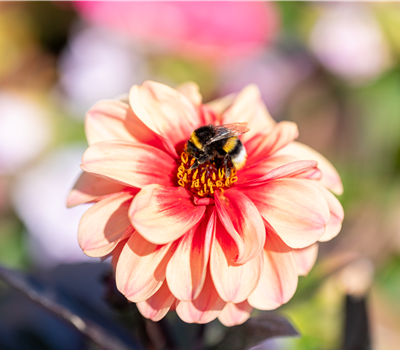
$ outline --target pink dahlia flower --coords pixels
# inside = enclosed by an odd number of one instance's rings
[[[258,53],[276,34],[278,25],[278,15],[273,3],[267,3],[242,1],[234,2],[226,2],[212,1],[204,2],[192,1],[130,2],[90,1],[86,2],[76,1],[75,6],[82,17],[91,23],[115,29],[143,43],[156,44],[159,48],[163,48],[196,58],[200,57],[218,60],[239,58]]]
[[[289,300],[296,290],[298,275],[307,273],[315,261],[317,250],[316,242],[329,240],[340,231],[344,210],[329,189],[340,194],[342,190],[341,180],[333,167],[323,156],[294,140],[298,134],[296,124],[289,122],[275,123],[268,113],[255,86],[248,86],[236,96],[229,96],[204,105],[196,84],[188,83],[175,90],[162,84],[148,81],[142,85],[132,87],[128,101],[103,101],[94,106],[86,115],[85,126],[89,147],[82,158],[83,173],[68,198],[68,206],[89,202],[96,202],[82,217],[79,229],[79,242],[85,254],[95,257],[112,256],[118,289],[131,301],[136,303],[143,316],[158,321],[170,310],[175,309],[180,318],[187,322],[207,323],[218,317],[224,325],[230,326],[247,321],[253,308],[264,310],[274,309]],[[246,165],[225,179],[224,170],[213,162],[200,165],[195,171],[189,169],[194,160],[185,151],[185,144],[193,130],[203,125],[247,122],[250,131],[240,137],[248,155]]]

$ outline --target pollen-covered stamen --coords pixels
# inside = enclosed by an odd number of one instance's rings
[[[181,163],[178,169],[177,177],[179,185],[186,188],[195,194],[201,197],[213,197],[216,189],[222,189],[231,187],[238,179],[236,175],[236,169],[231,169],[231,174],[227,179],[225,176],[225,167],[221,159],[216,158],[209,162],[199,165],[196,169],[192,170],[190,168],[194,163],[196,159],[184,151],[181,153]]]

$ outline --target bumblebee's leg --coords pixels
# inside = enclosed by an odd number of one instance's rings
[[[190,170],[194,170],[195,169],[199,166],[199,164],[197,160],[196,158],[196,160],[190,168]]]
[[[197,161],[199,164],[203,164],[208,161],[214,158],[214,155],[213,154],[209,155],[211,154],[204,154],[204,155],[198,158]]]
[[[190,168],[191,170],[196,169],[199,165],[203,164],[209,160],[213,158],[214,157],[205,154],[197,159],[196,160]]]
[[[230,176],[231,170],[232,169],[228,167],[228,165],[229,155],[228,155],[224,158],[225,172],[225,178],[229,178]]]

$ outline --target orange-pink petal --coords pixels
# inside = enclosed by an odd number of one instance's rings
[[[125,245],[132,234],[135,233],[135,232],[133,228],[129,236],[128,234],[127,237],[123,239],[122,238],[110,254],[112,256],[111,263],[112,266],[115,272],[118,261],[120,255]],[[125,236],[125,235],[126,234],[122,235]]]
[[[314,243],[324,234],[326,225],[328,224],[330,216],[329,208],[325,198],[321,192],[311,181],[307,180],[290,178],[276,180],[261,186],[251,187],[241,189],[256,205],[260,213],[272,230],[276,232],[286,244],[293,248],[302,248],[310,245]]]
[[[238,178],[237,185],[259,177],[263,176],[274,169],[295,161],[297,160],[290,156],[273,156],[268,158],[264,161],[256,164],[256,166],[247,166],[238,173]]]
[[[218,293],[224,301],[228,302],[239,303],[247,299],[258,283],[263,266],[263,254],[261,253],[246,263],[239,265],[234,262],[237,258],[238,254],[237,246],[235,242],[219,220],[217,218],[217,224],[215,236],[212,245],[210,261],[210,268],[213,281]]]
[[[129,210],[129,214],[132,224],[139,233],[149,241],[156,244],[164,244],[178,239],[198,223],[203,217],[205,212],[206,206],[195,205],[192,201],[192,195],[185,189],[181,187],[165,187],[158,185],[150,185],[143,188],[135,197]]]
[[[334,193],[339,195],[343,193],[343,186],[340,177],[338,173],[331,163],[323,156],[318,152],[303,144],[298,142],[292,142],[277,153],[280,155],[287,155],[295,157],[298,160],[317,160],[319,169],[322,171],[323,175],[320,181],[321,185],[322,185],[333,191]]]
[[[156,245],[147,241],[138,232],[134,232],[130,237],[119,256],[116,266],[116,281],[118,290],[124,294],[126,298],[134,302],[138,302],[146,300],[152,296],[161,286],[165,279],[166,267],[175,247],[173,243],[162,245]]]
[[[231,106],[235,99],[237,95],[238,94],[231,94],[227,95],[211,101],[206,104],[206,106],[210,109],[216,114],[218,122],[218,124],[220,124],[222,116],[223,113]]]
[[[318,253],[318,243],[315,243],[310,246],[305,248],[299,249],[294,249],[292,250],[296,261],[298,270],[298,274],[299,276],[303,276],[307,275],[314,265],[316,261]]]
[[[220,297],[214,286],[210,273],[208,268],[203,289],[199,295],[195,300],[191,301],[179,301],[176,309],[177,313],[182,320],[188,323],[206,323],[210,322],[216,318],[224,307],[225,303]]]
[[[158,135],[148,128],[134,113],[129,105],[121,101],[109,100],[98,102],[88,112],[85,119],[85,131],[87,140],[90,146],[94,143],[113,140],[139,142],[151,145],[158,148],[163,148],[162,143]]]
[[[219,191],[215,191],[215,204],[219,218],[226,230],[231,236],[237,245],[238,251],[238,256],[235,262],[239,264],[243,264],[259,255],[264,245],[265,239],[265,227],[261,215],[252,201],[244,194],[234,189],[223,192]]]
[[[250,305],[257,309],[264,310],[272,310],[287,302],[293,295],[297,287],[298,275],[296,261],[291,249],[275,234],[268,232],[264,250],[264,266],[259,283],[253,293],[249,296],[248,301]]]
[[[70,193],[67,200],[67,207],[70,208],[81,204],[100,200],[105,198],[110,195],[124,191],[128,190],[132,192],[134,189],[126,186],[122,184],[107,180],[103,178],[84,172],[80,176]]]
[[[183,235],[180,240],[176,250],[167,267],[166,277],[171,291],[177,299],[187,301],[196,299],[199,295],[203,287],[206,276],[206,271],[209,259],[212,239],[215,227],[215,211],[214,207],[210,207],[205,217],[196,225]]]
[[[229,327],[242,324],[249,319],[252,312],[254,308],[249,304],[247,300],[244,301],[237,304],[231,303],[227,303],[222,311],[219,315],[218,318],[221,323],[226,326]]]
[[[328,241],[337,236],[340,231],[342,227],[342,223],[344,218],[344,213],[343,208],[341,204],[337,198],[328,190],[319,184],[318,188],[323,194],[328,204],[330,211],[330,217],[328,225],[326,226],[326,230],[322,237],[320,237],[319,241],[322,242]]]
[[[174,147],[169,149],[170,154],[177,156],[175,151],[176,147],[182,146],[189,138],[193,130],[200,126],[200,121],[199,116],[192,102],[185,96],[181,93],[163,84],[150,81],[146,81],[140,86],[135,85],[131,88],[130,95],[130,103],[134,112],[142,121],[145,125],[163,138],[168,143],[166,146],[171,145]]]
[[[250,129],[251,130],[242,136],[242,141],[245,142],[250,139],[260,131],[258,130],[268,130],[274,126],[275,122],[269,114],[261,98],[260,92],[257,86],[253,85],[249,85],[242,90],[236,97],[229,108],[222,114],[222,124],[226,124],[238,122],[247,122]]]
[[[259,177],[254,178],[241,183],[241,185],[246,186],[258,186],[263,185],[274,180],[282,178],[287,178],[291,177],[313,179],[318,178],[321,174],[320,170],[317,167],[317,162],[311,160],[309,161],[297,161],[289,163],[279,167],[275,168],[264,175]]]
[[[143,316],[156,322],[162,319],[167,313],[174,302],[175,298],[169,290],[168,286],[166,282],[164,282],[158,291],[149,298],[147,300],[136,303],[136,305],[139,311]]]
[[[78,240],[81,247],[85,254],[94,257],[100,257],[106,255],[112,251],[123,235],[127,228],[131,226],[128,215],[128,211],[133,197],[131,193],[121,193],[102,200],[94,205],[85,212],[81,219],[78,231]]]
[[[168,154],[161,150],[151,146],[139,143],[133,143],[125,141],[107,141],[94,144],[87,149],[83,156],[81,168],[86,172],[129,186],[140,188],[147,185],[155,183],[171,187],[176,165],[173,159]]]
[[[207,125],[211,124],[214,125],[218,125],[220,124],[220,120],[219,117],[209,106],[205,105],[201,105],[199,108],[199,112],[201,123],[201,125]]]
[[[187,97],[192,104],[197,107],[201,106],[202,102],[202,97],[199,91],[199,87],[196,83],[192,82],[187,82],[178,86],[176,89],[178,91],[182,94]]]
[[[275,153],[281,149],[286,146],[298,137],[298,129],[296,124],[292,122],[284,121],[277,124],[272,128],[270,132],[265,134],[264,131],[262,135],[255,138],[259,141],[258,145],[249,149],[247,164],[249,166],[257,164],[259,162],[261,162]]]
[[[135,230],[131,224],[125,231],[119,240],[118,244],[116,245],[110,253],[101,257],[101,261],[104,261],[111,257],[116,257],[116,260],[119,256],[120,252],[121,252],[123,247],[132,234],[136,231]],[[112,261],[112,264],[115,270],[115,267]]]

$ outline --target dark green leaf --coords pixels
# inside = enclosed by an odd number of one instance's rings
[[[217,350],[241,350],[248,349],[270,338],[278,336],[298,336],[299,334],[289,322],[286,318],[276,313],[266,312],[259,316],[251,318],[245,323],[228,329],[224,338],[220,343],[210,349]]]

